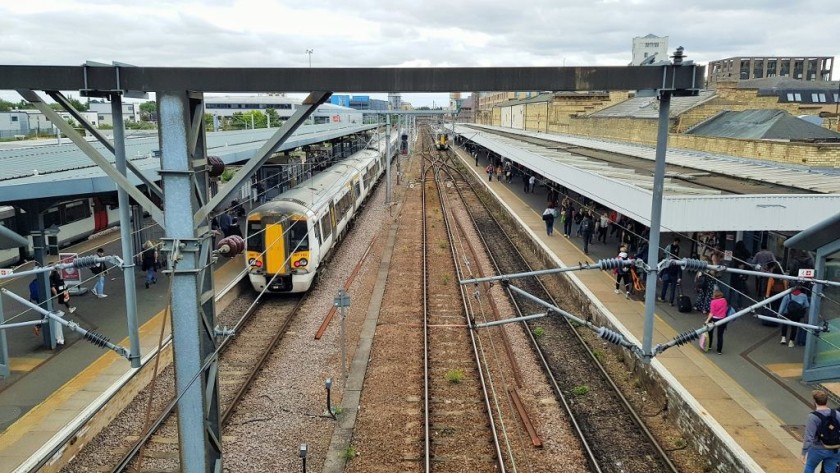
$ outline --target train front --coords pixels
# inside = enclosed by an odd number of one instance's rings
[[[247,227],[247,251],[246,255],[250,281],[254,290],[279,293],[295,293],[308,291],[315,276],[315,265],[312,259],[313,250],[310,245],[307,216],[299,213],[288,213],[279,208],[271,209],[274,203],[269,203],[248,214]]]

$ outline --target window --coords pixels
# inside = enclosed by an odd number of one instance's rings
[[[801,102],[802,98],[800,93],[794,93],[794,100],[797,102]]]
[[[309,243],[307,225],[306,220],[293,220],[288,230],[289,234],[289,243],[290,251],[294,252],[305,251],[309,251]]]
[[[740,69],[740,79],[744,80],[749,79],[750,69],[749,65],[750,66],[749,62],[743,61],[745,62],[741,62]]]
[[[644,54],[644,58],[647,58],[648,57],[648,53],[646,51]]]
[[[836,103],[840,102],[840,93],[835,93],[833,94],[834,100],[835,104]]]
[[[19,117],[15,116],[11,116],[11,121],[13,122],[17,122]]]
[[[247,228],[247,250],[250,251],[261,253],[265,250],[264,243],[264,237],[263,226],[261,221],[248,221]]]
[[[787,93],[787,101],[789,102],[793,102],[794,100],[794,94],[792,93]]]
[[[812,102],[815,103],[825,103],[826,101],[826,95],[823,93],[813,93],[811,94],[812,98]]]
[[[780,74],[778,74],[782,77],[786,77],[790,76],[790,62],[787,60],[782,59],[784,60],[781,61]]]
[[[64,220],[65,224],[74,222],[91,217],[91,210],[87,200],[83,201],[78,201],[69,203],[65,205]]]
[[[797,79],[802,79],[803,75],[803,67],[804,65],[802,60],[798,60],[794,62],[794,70],[793,77]]]
[[[771,60],[767,62],[767,77],[775,77],[776,75],[777,61],[775,60]]]
[[[330,238],[332,234],[332,231],[329,212],[321,218],[321,232],[324,239]]]
[[[764,70],[763,72],[764,65],[763,61],[756,61],[752,64],[754,64],[753,69],[753,78],[763,78]]]

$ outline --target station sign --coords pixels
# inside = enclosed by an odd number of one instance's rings
[[[9,268],[0,268],[0,277],[5,277],[14,274],[14,270]]]
[[[798,277],[803,278],[814,278],[815,276],[815,269],[799,269],[798,273]]]
[[[61,269],[61,276],[67,285],[78,285],[82,283],[81,274],[79,268],[69,267]],[[60,262],[66,264],[72,264],[79,255],[76,253],[60,253],[59,256]]]

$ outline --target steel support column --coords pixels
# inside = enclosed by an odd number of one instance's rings
[[[139,368],[141,360],[136,296],[134,247],[131,232],[130,203],[128,193],[117,185],[119,211],[120,215],[120,234],[123,265],[123,275],[126,298],[126,309],[127,323],[130,345],[130,360],[132,368]],[[127,166],[127,161],[125,153],[125,134],[122,110],[121,95],[116,93],[111,96],[111,105],[113,121],[114,143],[112,147],[114,152],[116,169],[121,175],[126,176]],[[135,217],[142,218],[142,213]]]
[[[175,367],[177,392],[182,395],[178,403],[181,472],[204,473],[221,470],[221,440],[219,426],[218,390],[216,382],[217,360],[203,370],[204,362],[214,355],[216,343],[213,331],[214,324],[213,287],[205,287],[209,279],[205,268],[209,263],[209,238],[207,234],[197,235],[193,219],[199,208],[197,181],[191,151],[195,137],[191,134],[198,107],[185,92],[159,92],[160,133],[162,173],[165,191],[164,208],[167,223],[164,247],[171,267],[171,298]]]
[[[668,135],[669,129],[669,115],[671,95],[670,91],[659,91],[659,117],[657,141],[655,156],[655,171],[653,184],[651,210],[651,220],[647,263],[653,269],[647,272],[645,298],[645,313],[643,339],[643,360],[649,361],[652,356],[652,346],[655,304],[656,298],[656,285],[658,272],[653,268],[657,268],[660,243],[660,231],[665,168]]]

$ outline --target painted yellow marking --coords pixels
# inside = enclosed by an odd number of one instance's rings
[[[766,365],[768,370],[780,377],[787,378],[799,378],[802,374],[803,367],[802,363],[776,363]]]
[[[43,363],[49,358],[46,357],[42,358],[34,357],[10,357],[10,365],[11,371],[17,371],[28,372],[33,370]]]

